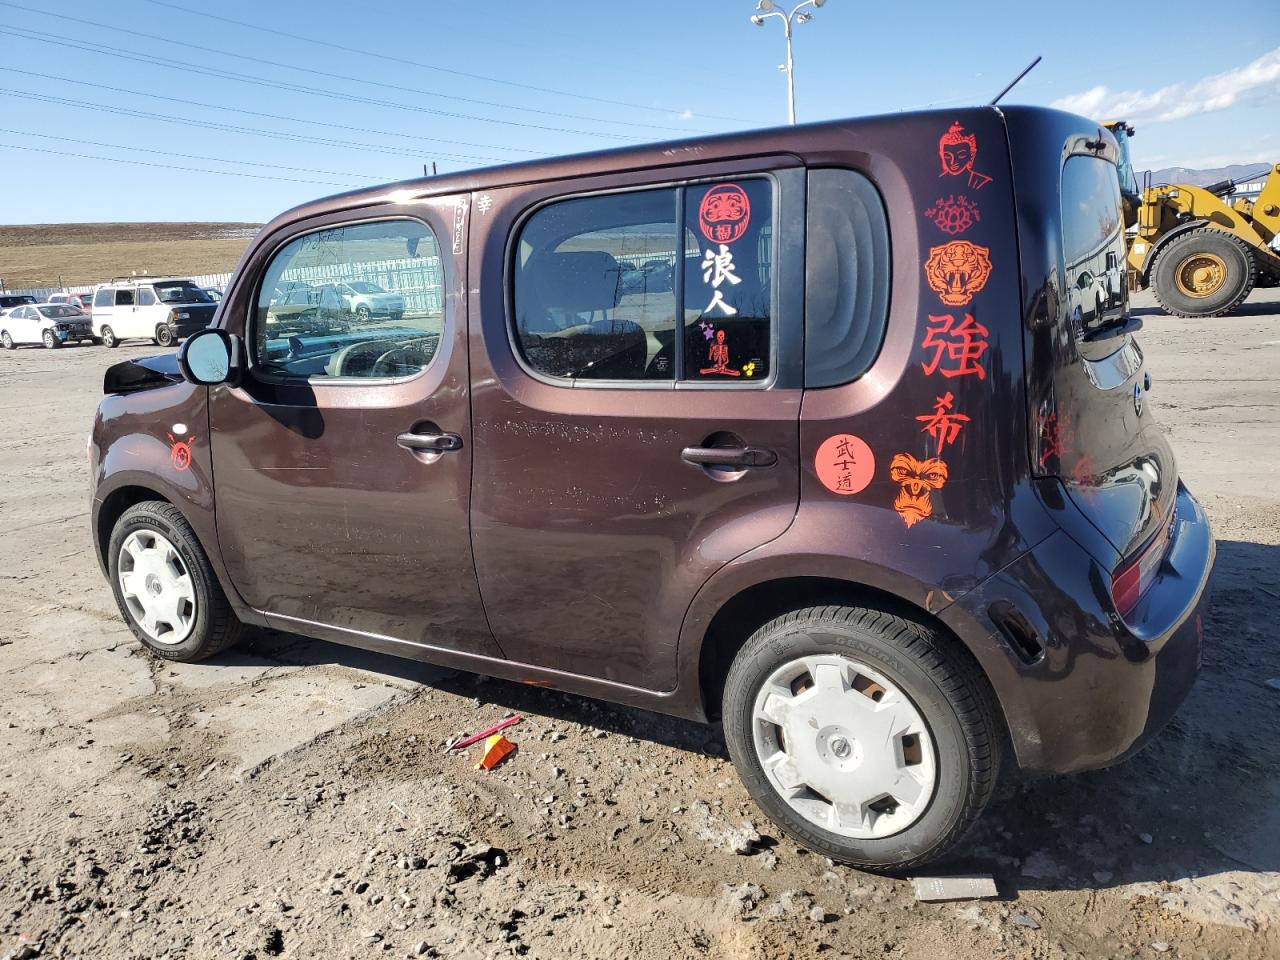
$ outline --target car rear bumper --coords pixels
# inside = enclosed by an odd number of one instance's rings
[[[1034,772],[1063,773],[1109,766],[1138,750],[1170,720],[1191,689],[1200,666],[1207,587],[1216,548],[1206,515],[1184,486],[1177,494],[1177,521],[1170,549],[1154,583],[1126,620],[1117,615],[1110,593],[1110,572],[1061,530],[946,609],[941,616],[974,650],[991,680],[1004,713],[1019,765]]]

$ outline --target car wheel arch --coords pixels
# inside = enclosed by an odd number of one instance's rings
[[[701,634],[696,651],[684,650],[693,661],[681,672],[688,676],[688,667],[696,671],[691,681],[696,682],[703,713],[709,720],[718,718],[724,682],[734,656],[755,630],[782,614],[801,608],[827,605],[858,606],[880,609],[926,625],[953,644],[961,654],[972,660],[999,704],[999,699],[983,659],[947,624],[919,604],[901,595],[859,580],[815,573],[806,575],[767,578],[743,587],[720,603]],[[1000,721],[1006,721],[1001,708]]]

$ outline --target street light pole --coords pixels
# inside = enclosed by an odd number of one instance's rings
[[[788,94],[788,115],[790,125],[796,124],[795,103],[793,44],[793,18],[796,23],[805,23],[812,19],[812,13],[802,12],[804,7],[812,6],[816,8],[823,6],[826,0],[803,0],[789,12],[777,7],[772,0],[758,0],[757,7],[758,13],[750,18],[752,23],[761,27],[768,17],[779,17],[783,22],[787,52],[786,63],[783,69],[787,76]]]

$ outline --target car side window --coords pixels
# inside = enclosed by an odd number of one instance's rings
[[[518,236],[512,268],[513,337],[521,358],[534,373],[568,381],[672,382],[678,380],[735,384],[768,378],[772,363],[772,181],[757,177],[728,183],[713,183],[565,199],[539,208],[527,219]]]
[[[111,306],[113,302],[113,292],[109,289],[100,289],[95,294],[93,300],[93,305],[99,307]]]
[[[391,220],[327,228],[294,238],[275,254],[264,273],[251,325],[256,370],[266,375],[314,379],[391,378],[413,375],[427,368],[436,354],[443,329],[443,268],[436,239],[429,227],[416,220]]]
[[[134,305],[135,301],[134,291],[131,289],[120,289],[115,292],[115,300],[114,302],[116,306],[129,306]]]
[[[152,289],[148,287],[144,287],[138,289],[138,305],[143,306],[149,306],[156,304],[156,298]]]

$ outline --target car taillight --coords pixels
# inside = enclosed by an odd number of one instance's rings
[[[1120,617],[1127,617],[1135,607],[1154,581],[1171,543],[1176,520],[1176,504],[1169,520],[1144,548],[1116,569],[1112,577],[1112,597]]]

